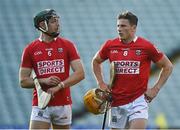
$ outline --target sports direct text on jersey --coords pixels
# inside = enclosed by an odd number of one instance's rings
[[[65,72],[64,65],[64,59],[59,59],[55,60],[49,60],[41,61],[37,62],[37,64],[39,75],[49,74],[56,73],[63,73]]]
[[[116,73],[119,74],[139,74],[140,72],[139,73],[140,68],[139,70],[140,66],[140,61],[131,61],[127,60],[129,61],[123,60],[119,61],[115,61],[116,69]]]

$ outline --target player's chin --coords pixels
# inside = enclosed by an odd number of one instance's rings
[[[62,31],[57,31],[58,34],[62,33],[60,32]]]
[[[54,28],[54,32],[60,33],[60,28],[58,27],[56,28]]]
[[[57,33],[60,33],[60,30],[58,29],[54,31]]]
[[[119,35],[119,36],[121,40],[126,40],[124,39],[126,38],[121,35]]]
[[[119,32],[120,33],[118,33],[120,38],[123,39],[123,34]]]

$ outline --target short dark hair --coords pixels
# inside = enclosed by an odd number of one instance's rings
[[[122,13],[118,15],[118,19],[127,19],[130,23],[132,25],[136,25],[137,27],[138,20],[137,16],[131,12],[129,11],[124,11],[126,12],[122,12]]]

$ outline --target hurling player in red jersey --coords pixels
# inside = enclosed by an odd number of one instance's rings
[[[33,94],[32,109],[29,129],[49,129],[52,124],[52,129],[70,129],[71,122],[72,118],[72,110],[71,106],[72,102],[70,92],[70,87],[80,82],[84,77],[84,71],[83,66],[81,62],[80,57],[74,44],[68,40],[64,38],[58,36],[60,32],[59,17],[56,12],[52,9],[47,9],[38,13],[34,18],[34,24],[37,29],[41,32],[39,38],[27,45],[23,52],[21,64],[19,72],[19,76],[20,84],[23,88],[34,88]],[[53,95],[46,109],[41,109],[37,107],[38,103],[37,92],[34,85],[33,80],[31,77],[31,71],[34,70],[36,74],[41,86],[43,90]],[[70,76],[70,66],[74,72]]]
[[[160,51],[149,41],[141,37],[137,37],[135,34],[137,26],[138,18],[132,12],[127,11],[120,14],[117,19],[117,31],[119,35],[118,37],[114,39],[108,40],[102,45],[101,49],[97,52],[92,61],[93,71],[99,87],[107,91],[112,91],[112,103],[111,108],[109,114],[109,127],[114,128],[145,129],[147,124],[148,114],[148,107],[147,103],[150,103],[157,95],[159,91],[162,87],[172,72],[173,66],[169,59]],[[104,82],[101,68],[101,64],[106,60],[109,60],[110,63],[114,61],[116,71],[115,80],[114,84],[111,90],[109,90],[106,83]],[[156,83],[150,88],[148,88],[148,82],[150,71],[151,61],[155,63],[161,70],[159,77]]]

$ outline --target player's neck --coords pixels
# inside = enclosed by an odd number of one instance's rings
[[[134,41],[135,41],[136,37],[137,36],[135,36],[125,39],[121,39],[120,37],[120,39],[124,44],[128,44]]]
[[[39,38],[40,40],[46,43],[49,43],[53,41],[54,40],[56,39],[45,34],[41,34]]]

